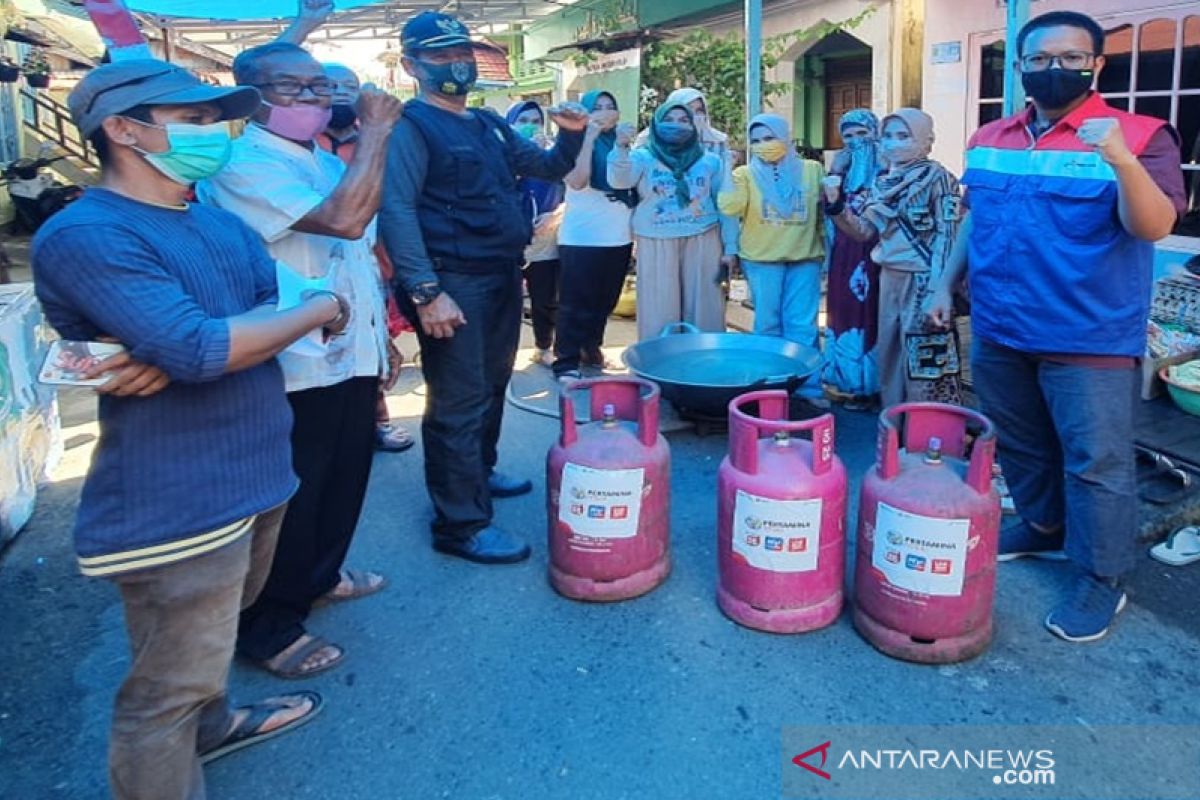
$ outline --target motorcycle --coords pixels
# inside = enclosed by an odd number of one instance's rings
[[[81,187],[56,180],[46,167],[66,157],[65,155],[49,155],[44,149],[37,158],[22,158],[7,164],[0,172],[0,185],[7,188],[14,205],[17,227],[32,234],[51,216],[79,197],[83,191]]]

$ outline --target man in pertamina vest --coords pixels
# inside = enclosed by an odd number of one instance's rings
[[[1121,112],[1092,89],[1104,64],[1104,30],[1086,14],[1053,11],[1029,21],[1018,35],[1018,67],[1033,108],[982,127],[969,141],[964,178],[970,212],[929,311],[934,323],[949,321],[950,293],[969,265],[973,331],[973,377],[983,411],[998,425],[1000,460],[1021,521],[1001,532],[1000,561],[1029,556],[1071,561],[1078,572],[1066,597],[1045,617],[1046,628],[1067,641],[1091,641],[1102,637],[1127,601],[1120,581],[1134,564],[1137,503],[1132,439],[1138,359],[1143,355],[1151,289],[1153,242],[1169,233],[1185,207],[1178,134],[1161,119]]]

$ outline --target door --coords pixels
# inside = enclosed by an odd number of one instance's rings
[[[826,149],[840,149],[843,145],[840,135],[839,124],[841,116],[846,112],[856,108],[870,108],[872,96],[871,75],[871,60],[869,56],[846,59],[827,59],[824,64],[826,93],[825,145]]]

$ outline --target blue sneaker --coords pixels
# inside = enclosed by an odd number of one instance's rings
[[[1106,635],[1113,620],[1127,605],[1127,595],[1121,588],[1119,579],[1108,579],[1085,573],[1078,580],[1069,597],[1049,614],[1045,621],[1046,628],[1056,636],[1070,642],[1089,642],[1098,640]]]
[[[1019,520],[1001,530],[997,560],[1002,563],[1024,557],[1033,557],[1047,560],[1062,561],[1068,558],[1063,550],[1064,534],[1062,530],[1051,533],[1042,533],[1023,520]]]

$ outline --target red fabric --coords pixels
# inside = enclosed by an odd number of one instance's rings
[[[315,140],[320,148],[337,156],[344,164],[349,165],[355,153],[358,140],[357,133],[351,138],[341,142],[337,142],[330,136],[327,133],[323,132],[318,134]]]
[[[1084,103],[1056,123],[1034,143],[1033,149],[1088,152],[1093,148],[1079,139],[1075,132],[1088,119],[1109,117],[1118,119],[1127,144],[1134,155],[1140,156],[1155,133],[1168,124],[1159,118],[1129,113],[1110,106],[1100,94],[1093,92]],[[1020,113],[988,124],[973,133],[966,148],[991,147],[1005,149],[1029,149],[1031,135],[1028,129],[1034,118],[1035,110],[1031,107]]]

